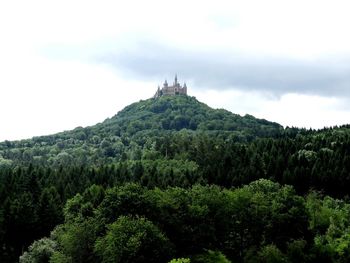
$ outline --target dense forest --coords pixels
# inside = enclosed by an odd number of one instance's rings
[[[178,262],[350,262],[350,126],[310,130],[287,127],[248,115],[242,117],[221,109],[212,109],[191,96],[174,96],[147,100],[132,104],[113,117],[93,126],[20,141],[0,142],[0,262]]]

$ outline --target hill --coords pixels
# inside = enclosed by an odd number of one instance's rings
[[[79,127],[71,131],[67,131],[52,135],[35,137],[31,139],[11,142],[7,141],[0,143],[0,165],[8,165],[12,163],[25,163],[57,165],[73,162],[77,164],[92,164],[109,163],[120,160],[131,154],[132,148],[137,148],[142,151],[154,143],[157,138],[183,130],[188,133],[204,133],[219,136],[233,137],[238,141],[250,141],[259,137],[275,137],[284,129],[279,124],[256,118],[250,115],[241,116],[222,109],[213,109],[200,102],[193,97],[185,96],[164,96],[159,98],[145,100],[129,105],[112,118],[94,126],[83,128]]]
[[[281,125],[261,119],[257,119],[250,115],[241,116],[222,109],[212,109],[205,104],[200,102],[193,97],[185,96],[164,96],[155,100],[151,99],[132,104],[120,112],[116,116],[112,118],[111,122],[117,123],[121,127],[123,131],[132,134],[136,132],[152,129],[163,130],[179,130],[184,129],[206,131],[233,131],[244,136],[264,137],[275,135],[282,129]],[[132,126],[123,125],[123,121]]]
[[[27,140],[0,143],[0,262],[18,262],[18,257],[23,253],[19,262],[168,262],[173,258],[184,258],[170,262],[272,262],[349,262],[350,205],[348,201],[350,185],[350,126],[334,127],[316,131],[293,128],[284,129],[278,124],[258,119],[248,115],[243,117],[224,110],[215,110],[191,97],[177,96],[145,100],[130,105],[111,118],[93,126]]]

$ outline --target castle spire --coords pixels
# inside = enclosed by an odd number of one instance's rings
[[[175,74],[175,80],[174,84],[176,85],[178,83],[177,80],[177,74]]]

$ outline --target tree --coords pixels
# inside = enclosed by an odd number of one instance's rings
[[[189,263],[192,261],[188,258],[180,258],[176,259],[172,259],[169,263]]]
[[[53,255],[57,248],[57,243],[54,241],[48,238],[44,238],[34,242],[28,249],[28,251],[23,254],[19,259],[19,263],[48,263],[52,255]]]
[[[264,247],[263,247],[258,254],[258,262],[265,263],[283,263],[287,262],[287,259],[285,255],[274,245],[268,245]]]
[[[225,255],[218,251],[213,251],[209,250],[204,253],[196,256],[194,256],[192,262],[195,263],[229,263],[231,262],[227,259]]]
[[[116,263],[121,262],[125,263],[158,262],[166,262],[171,259],[173,253],[171,244],[165,235],[150,221],[144,218],[133,218],[125,216],[120,216],[117,221],[108,226],[108,230],[105,236],[98,239],[95,245],[95,251],[103,263]]]
[[[100,222],[97,221],[91,218],[84,220],[78,219],[73,222],[69,222],[56,228],[52,233],[52,238],[57,241],[60,249],[58,252],[53,255],[55,262],[65,262],[65,261],[77,263],[92,263],[96,262],[96,258],[93,251],[94,249],[94,244],[97,237],[97,232],[101,231],[100,228]]]
[[[43,236],[47,235],[57,224],[61,223],[62,219],[63,219],[61,203],[60,197],[55,187],[51,185],[51,187],[44,188],[39,199],[38,216],[40,219],[40,234]]]

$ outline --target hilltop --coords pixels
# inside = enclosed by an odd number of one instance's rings
[[[104,126],[116,124],[120,127],[121,131],[126,133],[132,135],[140,131],[151,130],[153,129],[167,131],[178,131],[182,129],[186,129],[196,131],[234,131],[237,135],[257,137],[264,137],[276,135],[283,129],[281,125],[262,119],[258,119],[250,115],[241,116],[222,109],[213,109],[193,97],[185,96],[165,96],[155,99],[150,99],[129,105],[110,120],[104,121]]]
[[[119,161],[135,147],[142,151],[162,136],[180,132],[191,133],[205,133],[214,136],[234,137],[236,141],[247,142],[259,137],[273,137],[278,135],[284,128],[279,124],[256,118],[250,115],[241,116],[222,109],[213,109],[193,97],[182,95],[178,96],[163,96],[156,99],[141,100],[126,107],[113,117],[93,126],[83,128],[79,127],[73,130],[63,132],[48,136],[35,137],[31,139],[11,142],[7,141],[0,143],[0,163],[4,164],[29,162],[34,164],[57,165],[68,162],[74,162],[79,164],[94,163],[102,163]]]

